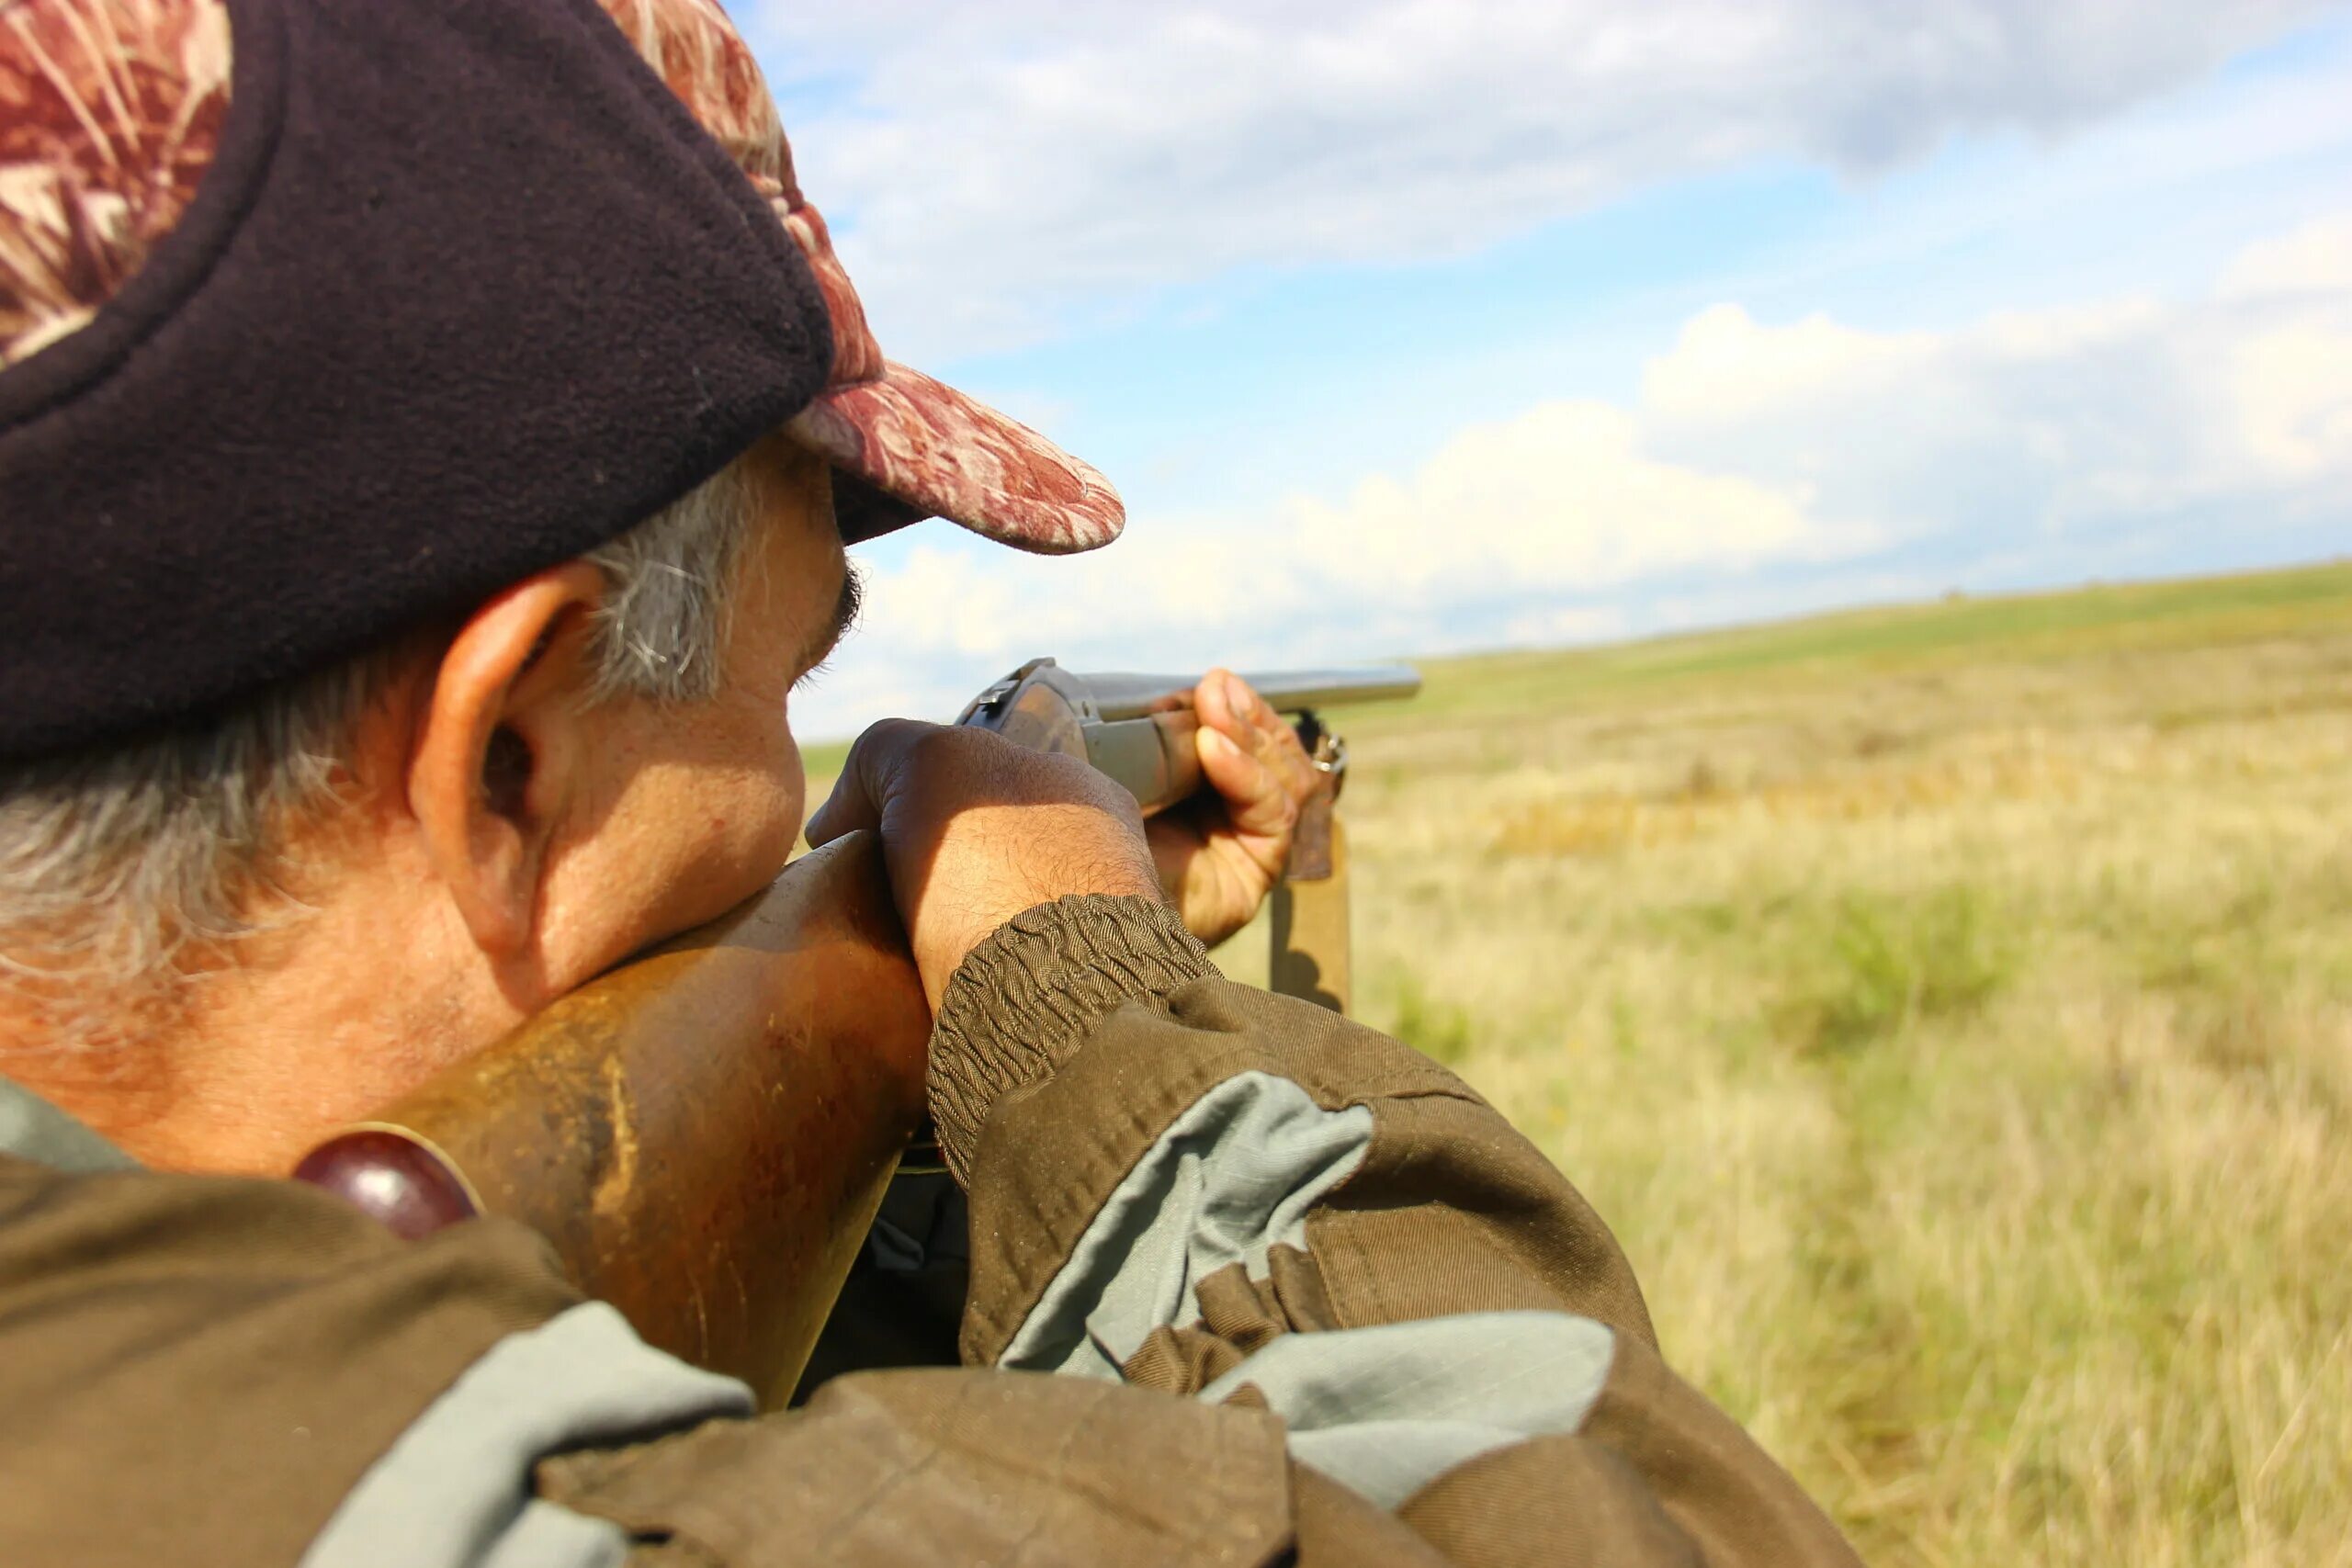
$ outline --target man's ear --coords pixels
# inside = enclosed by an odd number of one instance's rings
[[[582,769],[594,753],[587,733],[591,615],[605,592],[604,576],[592,566],[577,561],[525,579],[483,604],[458,630],[444,656],[429,699],[419,718],[408,772],[408,798],[434,871],[447,886],[476,945],[495,963],[526,952],[532,941],[548,849],[567,804],[585,782]]]

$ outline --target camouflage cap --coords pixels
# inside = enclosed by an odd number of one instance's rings
[[[1115,540],[1125,524],[1123,504],[1104,477],[1035,431],[952,388],[883,355],[820,212],[800,192],[778,111],[747,46],[716,0],[598,0],[639,50],[752,182],[807,258],[821,290],[832,327],[835,355],[831,383],[788,427],[796,438],[905,507],[903,520],[943,516],[985,536],[1028,550],[1058,554],[1091,549]]]
[[[1098,473],[1006,416],[882,355],[820,216],[800,193],[775,107],[742,38],[711,0],[0,0],[0,757],[45,753],[201,710],[589,547],[676,496],[762,435],[780,429],[834,464],[845,538],[934,514],[1033,552],[1089,550],[1118,536],[1124,510]]]
[[[177,220],[209,165],[232,92],[232,33],[229,0],[18,0],[0,28],[0,369],[87,323]],[[1125,517],[1117,493],[1099,473],[1019,422],[882,355],[820,214],[800,191],[776,107],[747,45],[716,0],[598,0],[624,34],[748,177],[807,259],[822,292],[835,344],[831,382],[789,425],[794,436],[896,502],[894,522],[937,515],[1024,550],[1057,553],[1092,549],[1117,537]]]

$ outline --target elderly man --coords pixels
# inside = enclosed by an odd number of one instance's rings
[[[535,1235],[483,1220],[410,1246],[282,1174],[310,1143],[458,1060],[636,949],[731,908],[775,875],[803,820],[789,694],[842,636],[857,601],[843,546],[930,515],[1035,551],[1093,548],[1122,525],[1110,487],[1030,431],[880,355],[739,37],[707,0],[20,0],[0,10],[0,1558],[12,1562],[1521,1562],[1846,1561],[1837,1533],[1738,1428],[1661,1365],[1640,1292],[1607,1230],[1532,1147],[1442,1069],[1332,1015],[1226,983],[1201,947],[1247,919],[1281,867],[1306,771],[1295,740],[1245,688],[1212,679],[1198,694],[1212,805],[1151,828],[1096,774],[976,733],[896,723],[868,733],[811,837],[878,828],[935,1022],[927,1073],[943,1145],[986,1236],[962,1328],[966,1367],[841,1377],[799,1413],[754,1418],[743,1388],[648,1349],[607,1307],[580,1301]]]

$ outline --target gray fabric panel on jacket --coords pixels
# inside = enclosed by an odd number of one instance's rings
[[[1392,1510],[1436,1477],[1483,1453],[1532,1437],[1575,1432],[1601,1393],[1614,1359],[1614,1334],[1600,1322],[1566,1314],[1500,1311],[1335,1331],[1280,1335],[1200,1393],[1202,1401],[1219,1404],[1250,1384],[1288,1424],[1292,1456]]]
[[[1261,1277],[1272,1245],[1304,1246],[1306,1209],[1358,1168],[1369,1145],[1374,1122],[1368,1107],[1327,1111],[1292,1081],[1255,1070],[1224,1081],[1201,1097],[1154,1143],[1109,1198],[999,1359],[1003,1367],[1114,1379],[1154,1327],[1186,1325],[1199,1317],[1195,1291],[1198,1280],[1239,1260]]]
[[[139,1168],[138,1162],[85,1124],[40,1096],[5,1077],[0,1077],[0,1152],[68,1174],[85,1174]]]
[[[479,1568],[622,1568],[632,1547],[628,1533],[610,1520],[588,1517],[540,1499],[531,1499],[480,1560]]]
[[[619,1530],[531,1498],[532,1467],[552,1452],[642,1440],[711,1418],[752,1415],[752,1396],[741,1382],[702,1371],[646,1345],[612,1306],[588,1302],[496,1344],[415,1420],[348,1495],[301,1559],[308,1568],[606,1568]]]

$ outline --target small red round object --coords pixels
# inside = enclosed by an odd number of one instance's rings
[[[420,1141],[388,1128],[361,1128],[337,1135],[313,1149],[295,1168],[294,1177],[345,1199],[404,1239],[415,1240],[479,1213],[465,1183],[436,1151]]]

